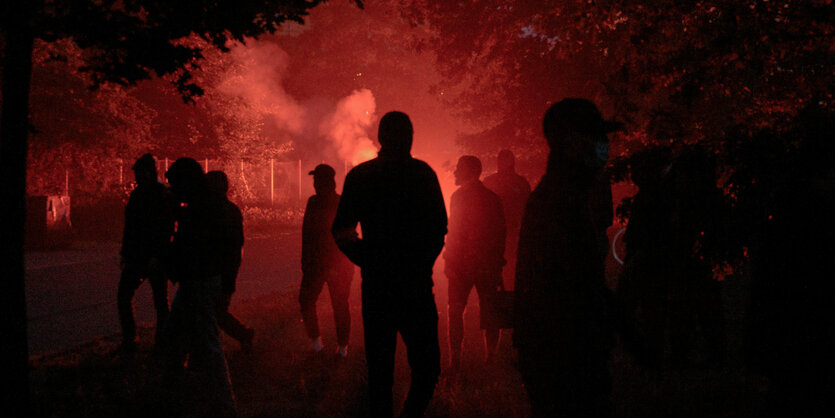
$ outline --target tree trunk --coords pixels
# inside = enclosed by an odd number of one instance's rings
[[[0,254],[0,319],[0,359],[6,382],[6,389],[2,390],[3,409],[9,413],[29,416],[28,346],[24,270],[24,230],[27,140],[29,126],[28,109],[29,89],[31,75],[33,39],[31,24],[33,1],[8,1],[3,8],[4,16],[2,26],[5,43],[2,70],[2,119],[0,129],[0,211],[3,220],[0,224],[0,235],[4,244]]]

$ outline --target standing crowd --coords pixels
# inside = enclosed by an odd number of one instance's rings
[[[336,358],[347,357],[351,328],[349,297],[354,266],[360,267],[363,328],[370,415],[392,416],[395,354],[398,333],[404,340],[412,383],[400,416],[424,416],[441,373],[438,314],[433,287],[433,264],[443,252],[448,283],[449,372],[459,373],[463,354],[464,314],[471,291],[477,292],[485,362],[495,362],[502,328],[513,327],[512,338],[533,416],[611,416],[609,362],[617,333],[639,364],[656,365],[662,360],[683,367],[692,348],[688,328],[697,320],[705,341],[705,359],[715,366],[724,362],[721,295],[710,271],[709,242],[723,240],[718,215],[722,197],[705,154],[696,152],[682,153],[674,170],[663,165],[669,155],[648,155],[643,166],[633,168],[633,181],[641,188],[633,201],[630,222],[624,238],[627,245],[626,267],[615,292],[607,288],[604,263],[610,245],[606,233],[613,219],[611,186],[603,171],[608,159],[608,134],[622,128],[622,124],[604,119],[592,101],[566,98],[549,107],[543,119],[543,132],[550,151],[544,176],[533,191],[526,179],[515,172],[513,155],[508,149],[498,153],[498,172],[481,180],[482,162],[468,154],[459,158],[454,173],[456,187],[447,211],[437,176],[429,165],[411,156],[413,127],[407,114],[390,111],[379,121],[379,156],[353,168],[346,176],[341,197],[336,191],[334,168],[321,163],[312,172],[315,194],[307,201],[302,228],[302,278],[299,294],[301,316],[313,353],[324,350],[315,304],[327,284],[337,332]],[[161,360],[167,385],[205,397],[205,415],[235,415],[235,401],[218,329],[238,340],[244,352],[252,349],[255,332],[228,313],[244,243],[241,210],[227,199],[228,180],[221,171],[205,173],[195,159],[180,158],[165,172],[171,191],[158,182],[155,159],[147,153],[132,166],[138,183],[127,204],[118,303],[123,334],[122,352],[136,351],[136,333],[131,300],[137,287],[146,279],[152,284],[157,315],[155,353]],[[201,378],[202,387],[182,388],[185,366]],[[179,285],[169,311],[166,292],[168,279]],[[515,296],[511,305],[497,302],[508,292]],[[686,190],[677,197],[671,190]]]

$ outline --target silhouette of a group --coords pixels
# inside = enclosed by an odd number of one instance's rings
[[[545,173],[533,191],[525,178],[515,172],[513,152],[498,152],[498,172],[481,181],[482,162],[469,154],[459,158],[454,173],[456,186],[447,211],[438,178],[430,165],[411,156],[413,126],[407,114],[390,111],[379,121],[379,156],[349,170],[340,196],[336,191],[334,168],[321,163],[312,172],[315,194],[307,201],[302,228],[300,309],[312,352],[324,350],[315,304],[326,284],[330,294],[337,334],[336,358],[347,358],[351,324],[349,298],[355,264],[361,271],[362,314],[370,415],[391,416],[397,334],[406,345],[412,382],[400,416],[424,416],[441,373],[437,307],[433,287],[433,265],[443,250],[448,288],[449,373],[460,373],[463,353],[464,313],[472,288],[478,295],[486,365],[497,361],[502,315],[512,318],[512,339],[533,416],[610,416],[611,382],[608,363],[617,333],[640,365],[686,367],[696,362],[718,367],[726,360],[720,283],[713,279],[712,268],[727,255],[727,211],[710,156],[698,147],[648,149],[631,169],[631,177],[640,190],[630,203],[629,223],[624,238],[628,250],[616,292],[607,288],[604,262],[610,245],[606,233],[613,219],[611,186],[604,168],[609,158],[609,133],[622,128],[622,124],[604,119],[592,101],[567,98],[552,105],[543,116],[543,132],[550,150]],[[148,153],[134,164],[137,184],[127,205],[118,301],[123,333],[122,351],[129,353],[137,348],[131,300],[137,287],[147,278],[153,288],[157,315],[156,349],[171,389],[204,394],[212,414],[235,414],[235,401],[217,327],[237,339],[245,351],[251,350],[255,333],[228,312],[244,242],[241,211],[226,198],[228,180],[222,172],[205,173],[195,159],[180,158],[165,172],[171,191],[157,181],[155,159]],[[199,373],[205,386],[176,389],[188,358],[188,368]],[[831,206],[828,183],[808,192]],[[513,292],[512,312],[495,302],[501,292]],[[169,313],[166,291],[168,278],[179,286]],[[694,357],[693,328],[700,329],[704,350]],[[772,233],[788,237],[791,223],[778,220]],[[792,216],[802,212],[795,205],[779,209]],[[790,383],[797,376],[784,372],[774,375]],[[775,248],[763,247],[762,254],[778,253]]]

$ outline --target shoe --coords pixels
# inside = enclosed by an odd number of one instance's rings
[[[138,346],[136,342],[127,340],[129,341],[123,341],[116,349],[113,354],[119,356],[123,356],[127,357],[134,356],[138,350]]]
[[[347,358],[348,354],[348,346],[346,345],[344,346],[338,346],[335,355],[339,360],[339,358],[343,359]]]
[[[247,328],[244,338],[240,341],[241,349],[244,353],[248,354],[252,353],[254,341],[254,336],[255,334],[253,329]]]
[[[319,353],[323,350],[324,346],[323,346],[321,337],[317,337],[313,342],[312,347],[313,352],[315,353]]]

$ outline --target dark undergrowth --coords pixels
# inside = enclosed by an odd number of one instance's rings
[[[333,355],[334,334],[328,297],[323,293],[319,309],[326,354],[313,355],[307,348],[308,342],[299,319],[295,292],[279,292],[233,304],[233,312],[257,331],[255,348],[251,354],[242,353],[233,339],[223,336],[240,417],[351,417],[368,415],[358,286],[354,286],[352,345],[347,359],[337,361]],[[161,390],[161,380],[151,352],[152,328],[140,328],[140,349],[134,357],[115,355],[119,335],[102,337],[72,350],[33,357],[31,361],[32,415],[55,417],[165,416],[169,415],[202,416],[198,399],[180,399],[180,409],[172,412]],[[616,348],[612,364],[613,388],[612,398],[614,417],[752,417],[760,415],[765,383],[762,379],[748,377],[732,369],[708,370],[697,368],[675,371],[647,371],[634,367],[629,357]],[[524,417],[530,414],[527,398],[520,378],[514,367],[514,355],[507,336],[503,336],[500,362],[486,366],[482,360],[476,309],[468,309],[464,361],[458,374],[443,373],[427,415],[435,417]],[[403,344],[399,342],[394,393],[395,409],[399,408],[408,389],[408,368]],[[446,309],[439,309],[443,361],[446,361]],[[199,382],[186,379],[184,385],[193,385],[199,393]]]

